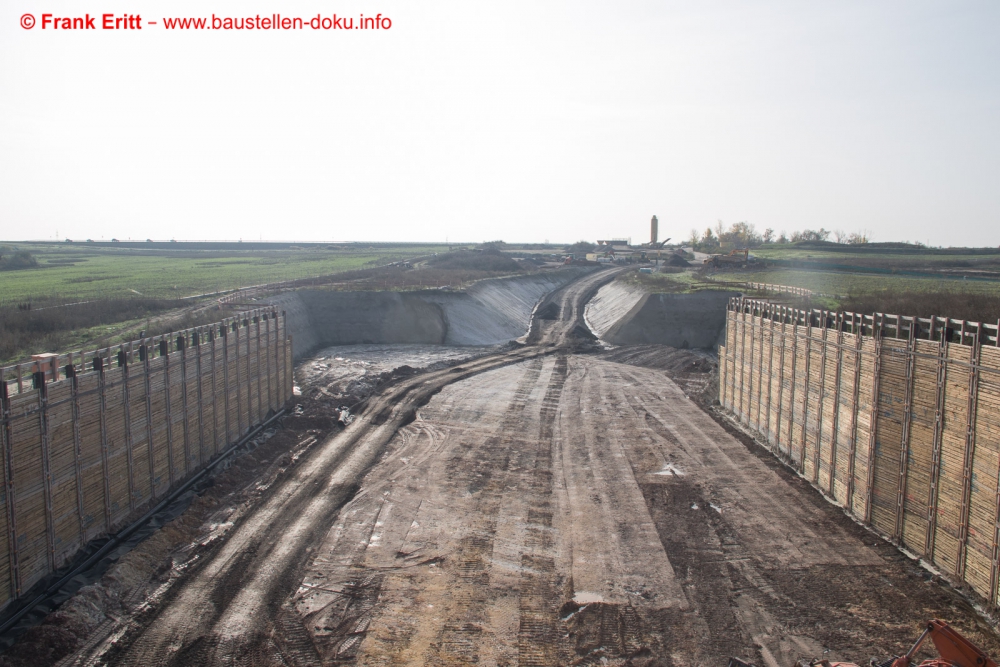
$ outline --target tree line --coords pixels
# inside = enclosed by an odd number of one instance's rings
[[[738,248],[751,248],[771,244],[782,244],[802,242],[821,242],[833,240],[837,243],[856,245],[863,245],[872,241],[871,231],[863,230],[849,233],[842,230],[828,230],[822,227],[817,230],[807,229],[793,232],[789,235],[783,230],[777,234],[771,227],[759,232],[753,224],[745,221],[728,226],[721,219],[712,227],[708,227],[702,232],[692,228],[688,242],[693,246],[700,248],[718,248],[724,246]]]

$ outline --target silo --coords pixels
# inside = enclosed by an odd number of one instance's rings
[[[654,215],[651,220],[650,237],[650,243],[655,245],[658,241],[658,220],[656,215]]]

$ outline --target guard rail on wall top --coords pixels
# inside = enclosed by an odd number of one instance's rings
[[[815,293],[810,289],[799,287],[782,285],[751,282],[747,282],[743,284],[749,289],[771,292],[786,293],[802,296],[811,296]]]
[[[807,288],[785,285],[743,281],[728,281],[718,280],[706,276],[705,279],[710,282],[748,289],[766,292],[786,293],[801,296],[820,296],[822,295]]]
[[[819,309],[801,309],[744,297],[734,297],[729,300],[728,310],[746,313],[780,322],[834,329],[855,334],[903,339],[939,340],[942,335],[950,342],[989,344],[1000,347],[1000,320],[995,324],[983,323],[939,316],[928,318],[876,312],[869,314]]]
[[[95,370],[101,365],[107,367],[114,359],[119,366],[132,363],[137,356],[143,361],[148,353],[150,359],[166,354],[173,348],[187,347],[222,336],[240,326],[248,326],[250,322],[263,321],[277,317],[278,313],[273,309],[264,308],[244,311],[213,323],[150,337],[145,337],[90,351],[36,354],[27,359],[0,367],[0,391],[12,396],[34,388],[38,377],[48,383],[71,377],[74,373],[82,372],[82,365],[91,362]]]

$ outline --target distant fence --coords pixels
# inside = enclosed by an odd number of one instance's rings
[[[741,281],[724,281],[706,277],[707,282],[727,285],[739,289],[751,290],[760,292],[785,293],[800,296],[821,296],[812,290],[805,288],[793,286]]]
[[[743,284],[747,289],[765,292],[783,293],[787,293],[800,296],[809,296],[813,295],[813,291],[808,289],[799,287],[782,285],[758,283],[754,282],[748,282]]]
[[[800,310],[738,297],[729,303],[726,345],[720,348],[720,402],[745,425],[761,434],[773,452],[863,522],[957,580],[964,582],[996,607],[1000,572],[1000,352],[997,326],[939,317],[926,319],[876,313],[869,315]]]
[[[0,368],[0,442],[2,446],[0,510],[0,608],[43,577],[68,562],[84,544],[115,529],[138,510],[147,508],[284,405],[292,393],[292,348],[283,313],[261,310],[238,314],[219,323],[137,341],[84,354],[38,355],[28,362]]]

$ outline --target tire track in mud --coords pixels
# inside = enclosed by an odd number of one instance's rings
[[[640,488],[663,545],[693,609],[697,610],[697,623],[677,623],[670,634],[686,636],[686,643],[697,647],[698,661],[707,664],[723,664],[732,656],[752,657],[756,662],[762,659],[755,637],[761,635],[768,624],[773,628],[773,621],[761,608],[779,599],[758,568],[756,560],[743,546],[740,535],[725,518],[712,491],[686,475],[682,468],[693,468],[702,457],[693,444],[709,437],[679,413],[690,404],[686,396],[678,396],[672,404],[681,408],[671,411],[669,425],[662,416],[649,411],[647,401],[651,398],[636,390],[622,396],[646,428],[660,440],[659,446],[649,444],[646,449],[659,449],[660,458],[670,465],[671,474],[663,475],[659,483],[639,483]],[[622,377],[638,388],[645,383],[634,374],[625,372]],[[697,632],[700,625],[708,632]]]
[[[494,358],[485,358],[462,368],[424,376],[390,392],[366,421],[355,421],[354,438],[342,438],[341,446],[315,456],[306,466],[275,489],[270,501],[233,530],[229,539],[190,574],[190,579],[145,619],[136,619],[132,632],[125,635],[103,658],[110,664],[129,666],[199,664],[241,665],[246,664],[271,664],[276,648],[271,640],[275,608],[265,614],[258,613],[283,598],[282,591],[295,591],[299,580],[297,572],[311,553],[307,545],[321,538],[337,518],[337,511],[357,490],[356,481],[402,424],[412,419],[416,409],[446,384],[548,352],[527,350]],[[312,655],[289,656],[292,662],[310,662]],[[283,526],[282,532],[264,530],[262,526]],[[505,420],[509,434],[516,419]]]
[[[346,431],[312,452],[296,472],[271,489],[256,508],[244,515],[222,540],[144,612],[109,631],[114,643],[103,642],[78,664],[108,664],[129,666],[199,664],[244,665],[315,664],[315,647],[287,627],[284,604],[300,583],[302,566],[311,555],[311,545],[322,539],[337,518],[339,509],[357,490],[356,484],[399,428],[412,420],[416,410],[443,387],[476,374],[523,361],[540,358],[576,344],[577,316],[587,295],[615,276],[614,271],[586,275],[549,296],[559,301],[564,319],[537,332],[532,347],[479,359],[450,370],[426,373],[391,387]],[[511,463],[510,451],[517,440],[518,422],[528,403],[526,393],[512,403],[494,438],[483,448],[491,455],[475,463],[480,474],[468,485],[484,499],[480,515],[488,520],[464,540],[461,566],[470,584],[481,583],[491,545],[489,517],[496,515],[496,492],[504,488]],[[478,628],[464,619],[475,615],[476,603],[451,624],[452,637],[443,636],[438,648],[443,650],[449,646],[468,656],[474,653]],[[534,385],[527,378],[525,392]]]
[[[720,429],[708,416],[668,384],[651,391],[637,391],[624,396],[662,450],[681,454],[668,458],[671,474],[638,475],[643,481],[640,486],[662,542],[699,618],[697,623],[674,621],[671,633],[697,649],[697,664],[724,664],[731,654],[762,664],[779,665],[829,653],[828,645],[817,639],[816,629],[823,624],[835,625],[825,613],[802,608],[803,594],[784,582],[806,578],[797,573],[820,570],[831,573],[859,569],[867,572],[877,563],[862,545],[824,516],[831,508],[794,492],[794,480],[785,479],[742,444],[716,432]],[[641,387],[641,376],[625,372],[626,380]],[[835,591],[832,598],[843,598],[843,591]],[[664,402],[659,393],[677,399]],[[820,622],[807,621],[815,615]]]
[[[460,613],[445,620],[438,636],[437,647],[428,658],[428,664],[466,664],[477,661],[482,627],[487,624],[486,613],[490,595],[489,578],[489,563],[494,544],[500,506],[511,476],[512,463],[520,463],[523,448],[515,449],[515,441],[520,439],[519,426],[524,420],[524,414],[542,371],[542,359],[530,362],[520,381],[495,433],[484,442],[464,444],[465,456],[455,457],[448,461],[449,478],[463,479],[471,465],[472,476],[464,492],[478,496],[470,514],[474,520],[459,542],[459,550],[456,556],[459,586],[453,593],[453,600]]]
[[[532,465],[525,475],[529,500],[527,509],[525,542],[521,560],[522,569],[519,593],[518,665],[525,667],[544,667],[560,663],[559,629],[557,625],[559,602],[561,598],[560,581],[556,568],[556,558],[553,534],[553,458],[555,423],[568,370],[567,358],[562,354],[556,360],[541,405],[539,435]]]
[[[620,393],[629,385],[608,371],[616,367],[574,357],[557,439],[559,470],[560,503],[559,528],[570,544],[563,546],[568,556],[570,575],[559,616],[561,621],[563,654],[561,661],[548,664],[585,665],[625,665],[674,664],[663,659],[679,648],[664,641],[678,624],[677,620],[661,623],[664,618],[683,620],[683,594],[675,582],[672,567],[661,547],[628,457],[633,438],[643,436],[630,427],[635,421]],[[647,662],[653,654],[662,662]]]

